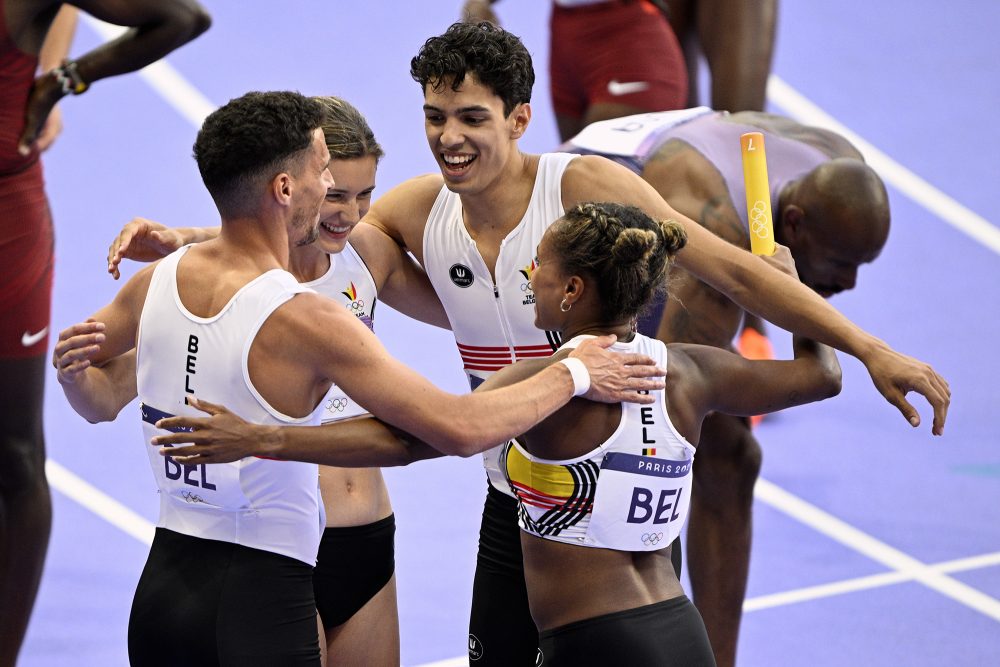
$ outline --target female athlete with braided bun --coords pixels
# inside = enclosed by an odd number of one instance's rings
[[[636,317],[663,288],[672,257],[686,244],[685,230],[675,221],[655,221],[636,207],[606,203],[586,203],[575,206],[548,229],[538,247],[537,266],[531,280],[535,296],[535,326],[560,333],[566,342],[551,358],[521,361],[493,375],[479,390],[491,390],[528,377],[564,357],[579,341],[595,335],[617,334],[616,349],[647,354],[667,369],[666,387],[653,405],[598,404],[577,398],[504,448],[500,466],[517,498],[529,606],[540,633],[544,665],[654,664],[693,667],[716,664],[701,617],[685,595],[670,562],[670,544],[679,533],[688,513],[694,455],[703,418],[711,411],[748,415],[824,399],[840,392],[840,367],[831,348],[796,338],[794,361],[751,361],[712,346],[668,344],[633,332]]]

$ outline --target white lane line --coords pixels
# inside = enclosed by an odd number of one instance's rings
[[[469,663],[469,658],[466,656],[454,657],[456,658],[447,659],[430,663],[425,663],[415,667],[466,667]]]
[[[174,68],[164,60],[159,60],[140,70],[139,75],[172,107],[196,128],[200,128],[204,120],[216,107],[210,100],[191,84]],[[127,29],[101,21],[82,13],[81,16],[86,24],[105,40],[112,40],[124,33]]]
[[[819,532],[862,554],[930,588],[995,620],[1000,622],[1000,601],[948,576],[932,567],[878,540],[771,483],[761,478],[755,488],[755,497]]]
[[[76,475],[52,459],[47,459],[46,464],[46,475],[51,486],[77,503],[139,541],[147,545],[152,544],[155,528],[154,524]]]
[[[961,204],[903,166],[845,126],[779,78],[773,75],[769,78],[767,93],[769,100],[779,106],[790,116],[801,122],[826,128],[845,136],[862,152],[866,160],[884,179],[911,199],[954,227],[994,252],[1000,255],[1000,229],[978,214]]]
[[[743,608],[744,612],[748,612],[807,601],[901,583],[913,581],[913,577],[903,572],[895,571],[819,585],[778,593],[759,596],[747,599]],[[1000,565],[1000,551],[990,554],[940,563],[927,566],[932,570],[943,573],[951,573]]]

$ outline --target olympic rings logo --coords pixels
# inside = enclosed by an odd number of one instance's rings
[[[341,398],[337,398],[329,399],[326,405],[326,409],[331,412],[343,412],[349,404],[349,399],[345,398]]]
[[[762,200],[757,200],[750,211],[750,230],[759,238],[765,239],[769,237],[768,229],[769,217],[767,213],[767,206]]]
[[[359,299],[352,302],[348,306],[354,311],[358,311],[364,309],[365,303],[363,299]]]
[[[530,282],[530,281],[525,283],[521,283],[520,288],[522,292],[525,292],[532,291],[532,286]]]
[[[644,533],[641,537],[642,543],[647,546],[652,546],[656,544],[663,539],[663,533],[661,532],[659,533]]]

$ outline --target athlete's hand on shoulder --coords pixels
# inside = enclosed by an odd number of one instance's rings
[[[120,276],[119,265],[123,258],[144,262],[154,261],[169,254],[184,245],[184,239],[179,230],[167,227],[160,223],[137,216],[127,223],[111,244],[108,253],[108,272],[117,280]]]
[[[168,435],[154,437],[150,444],[161,448],[159,453],[185,465],[192,465],[204,463],[226,463],[263,453],[269,443],[275,442],[279,434],[279,427],[251,424],[229,411],[226,407],[189,397],[188,404],[211,416],[205,418],[180,416],[166,418],[157,422],[156,427],[164,430],[177,431]],[[173,446],[185,443],[194,443],[188,446],[180,447]]]
[[[91,319],[81,323],[75,324],[61,331],[54,349],[52,363],[57,372],[58,381],[63,384],[75,384],[85,370],[91,366],[93,357],[100,351],[100,345],[105,339],[105,324]]]
[[[929,365],[914,358],[897,352],[880,341],[880,345],[861,359],[869,372],[876,387],[891,404],[897,407],[913,428],[919,426],[921,421],[918,411],[904,398],[911,391],[915,391],[925,397],[934,410],[932,429],[933,435],[942,435],[951,396],[949,383]]]
[[[569,356],[577,358],[584,362],[590,375],[591,386],[583,397],[593,401],[612,403],[622,402],[653,403],[655,397],[637,392],[663,389],[666,371],[656,366],[654,359],[642,354],[613,352],[607,349],[616,341],[615,335],[606,335],[583,341]]]
[[[762,259],[774,268],[796,279],[799,278],[794,260],[788,247],[775,243],[775,251],[771,256],[761,255]]]

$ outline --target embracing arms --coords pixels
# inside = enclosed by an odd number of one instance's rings
[[[942,434],[950,400],[949,384],[927,364],[895,351],[884,342],[859,328],[814,292],[797,280],[780,272],[761,259],[724,241],[671,208],[648,183],[624,167],[599,157],[582,157],[573,161],[563,178],[563,201],[567,208],[579,202],[604,199],[636,205],[656,218],[673,218],[682,223],[688,233],[688,243],[677,257],[677,264],[727,296],[742,307],[792,332],[827,344],[854,356],[864,363],[876,387],[890,403],[897,407],[912,426],[920,425],[920,415],[904,396],[914,390],[926,398],[934,410],[932,433]]]

